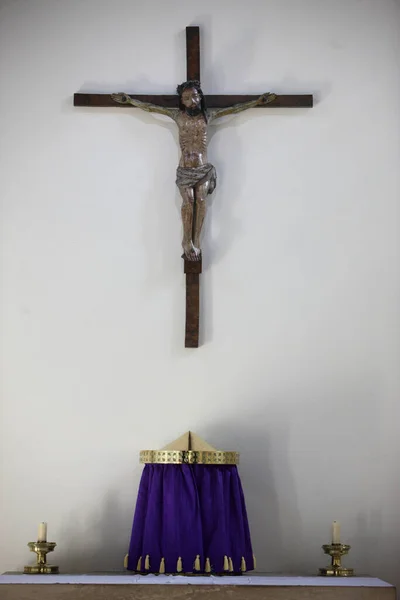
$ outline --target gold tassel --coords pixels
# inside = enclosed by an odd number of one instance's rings
[[[124,568],[127,569],[128,567],[128,554],[126,554],[124,558]]]
[[[233,563],[231,557],[229,557],[229,570],[230,572],[234,572]]]
[[[194,564],[194,569],[195,571],[199,571],[201,570],[200,555],[196,555],[196,558]]]
[[[256,562],[256,558],[254,554],[253,555],[253,565],[254,571],[257,567]]]
[[[165,559],[163,558],[162,557],[159,569],[159,573],[162,574],[166,573],[165,572]]]
[[[182,561],[181,557],[179,557],[177,563],[177,571],[178,573],[182,572],[183,568],[182,565]]]
[[[211,572],[210,559],[208,558],[206,558],[205,571],[206,573],[210,573]]]
[[[145,570],[150,570],[150,562],[149,555],[146,555],[145,562]]]
[[[142,559],[142,558],[140,555],[140,559],[139,557],[137,564],[136,571],[140,572],[142,569],[141,565]]]
[[[229,567],[228,558],[225,554],[224,558],[223,569],[225,571],[229,571]]]
[[[241,571],[244,572],[247,570],[246,565],[246,563],[244,557],[242,557],[241,562]]]

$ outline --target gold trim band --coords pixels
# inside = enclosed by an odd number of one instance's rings
[[[235,465],[239,465],[239,453],[235,452],[211,451],[195,451],[187,450],[183,451],[159,450],[144,450],[140,452],[140,463],[145,464],[202,464]]]

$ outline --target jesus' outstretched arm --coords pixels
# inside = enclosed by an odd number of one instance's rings
[[[275,100],[277,96],[272,93],[265,93],[260,96],[256,99],[251,101],[240,103],[225,108],[217,109],[212,109],[209,111],[210,117],[210,121],[227,115],[236,114],[254,107],[261,105],[265,105]]]
[[[165,115],[175,120],[175,118],[179,111],[173,108],[169,108],[138,100],[131,97],[125,93],[114,93],[110,95],[114,101],[120,104],[129,104],[147,112],[160,114]]]

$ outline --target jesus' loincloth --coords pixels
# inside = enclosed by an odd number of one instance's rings
[[[198,167],[184,167],[178,166],[176,174],[176,186],[186,188],[192,188],[207,182],[210,184],[206,193],[210,194],[215,190],[217,177],[215,168],[211,163],[207,163]]]

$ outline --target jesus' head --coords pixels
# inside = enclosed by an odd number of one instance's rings
[[[191,116],[196,116],[201,113],[207,120],[206,113],[206,108],[204,96],[200,86],[200,82],[196,80],[189,80],[177,86],[177,92],[179,96],[179,109]]]

